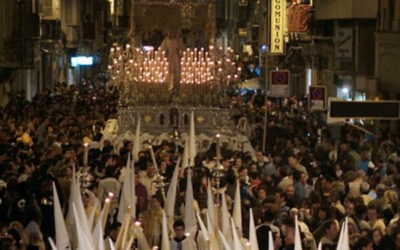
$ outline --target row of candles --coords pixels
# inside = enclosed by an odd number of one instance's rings
[[[180,84],[202,84],[210,82],[214,79],[212,72],[213,67],[214,69],[214,63],[211,59],[209,53],[204,51],[204,47],[199,50],[198,51],[196,47],[194,50],[187,49],[187,50],[183,52],[182,57],[180,62],[181,66]]]
[[[112,47],[110,50],[108,70],[110,73],[113,81],[143,83],[165,83],[168,81],[169,69],[169,63],[164,50],[162,51],[152,49],[148,51],[144,51],[139,48],[134,48],[127,44],[123,50],[120,46]],[[180,84],[203,84],[215,82],[222,82],[238,80],[242,68],[236,68],[233,58],[234,54],[233,50],[229,46],[224,53],[222,46],[215,49],[211,45],[208,52],[203,48],[186,49],[182,53],[180,64],[181,69],[180,76]]]
[[[188,49],[183,52],[181,60],[181,73],[180,84],[198,84],[217,83],[235,81],[239,80],[239,76],[241,72],[241,68],[236,66],[233,60],[233,51],[229,46],[227,49],[225,54],[222,47],[220,47],[215,51],[212,45],[208,53],[203,47],[199,51],[196,47],[192,50]]]
[[[169,62],[165,55],[165,51],[156,51],[152,50],[148,51],[144,51],[138,48],[134,48],[127,44],[124,51],[120,46],[112,47],[110,50],[110,63],[108,66],[108,70],[111,74],[112,80],[117,81],[141,82],[154,83],[166,83],[169,72]]]

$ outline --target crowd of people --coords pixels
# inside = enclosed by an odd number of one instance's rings
[[[252,209],[257,230],[259,249],[268,249],[267,231],[272,231],[274,249],[294,249],[294,217],[298,216],[303,249],[315,249],[320,241],[323,249],[336,249],[341,222],[347,217],[351,249],[400,249],[400,203],[398,198],[400,190],[400,160],[397,153],[400,142],[396,135],[383,131],[379,136],[371,137],[350,126],[327,126],[322,120],[321,115],[307,112],[305,100],[300,98],[268,99],[268,128],[266,150],[262,152],[262,114],[265,109],[263,96],[259,93],[245,98],[238,96],[232,97],[232,118],[238,120],[245,115],[253,127],[251,135],[257,156],[253,158],[246,152],[238,152],[221,147],[221,163],[225,171],[217,188],[214,172],[217,147],[215,143],[197,152],[194,165],[180,172],[178,179],[174,229],[171,240],[171,249],[178,249],[185,238],[182,207],[185,199],[187,169],[192,171],[195,208],[200,212],[207,210],[207,188],[209,181],[214,193],[223,193],[229,209],[240,201],[243,221],[242,236],[248,239],[250,208]],[[23,92],[13,95],[8,105],[0,110],[0,249],[45,249],[48,245],[47,238],[55,236],[53,206],[52,182],[56,185],[63,211],[67,214],[69,207],[70,186],[73,166],[80,170],[84,164],[84,143],[103,140],[101,129],[107,120],[117,117],[118,92],[102,85],[85,82],[77,86],[58,85],[53,93],[47,92],[39,93],[31,102],[25,101]],[[159,247],[161,240],[162,209],[164,204],[163,196],[155,181],[158,173],[165,177],[165,183],[170,182],[178,159],[184,150],[172,141],[164,141],[159,145],[153,145],[158,168],[153,164],[148,150],[140,151],[135,167],[136,217],[141,222],[148,244]],[[118,150],[105,140],[103,148],[92,148],[89,152],[87,164],[94,179],[82,194],[84,207],[88,214],[112,192],[115,196],[104,236],[115,241],[121,225],[117,220],[118,200],[121,190],[124,169],[129,155],[132,151],[133,142],[128,141]],[[239,180],[241,200],[235,200],[236,180]]]

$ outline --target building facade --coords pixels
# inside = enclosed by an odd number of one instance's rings
[[[306,94],[309,84],[318,84],[327,86],[329,95],[355,99],[372,99],[376,97],[392,99],[400,92],[399,76],[400,60],[400,0],[287,0],[287,29],[285,35],[285,54],[268,56],[268,49],[262,50],[263,46],[268,47],[271,30],[269,25],[271,14],[269,7],[272,0],[224,0],[215,1],[214,9],[209,9],[213,25],[206,25],[215,31],[215,45],[234,48],[242,60],[258,60],[263,69],[262,79],[268,83],[270,69],[288,69],[291,73],[291,94]],[[151,16],[151,6],[148,1],[131,0],[4,0],[0,2],[0,94],[3,106],[7,99],[6,92],[24,90],[28,99],[32,98],[36,93],[53,87],[59,81],[71,84],[87,77],[92,78],[106,69],[109,47],[114,43],[128,43],[142,27],[132,21],[137,13],[133,6],[141,5],[146,10],[140,15]],[[93,56],[94,64],[90,67],[72,67],[70,58],[76,56]],[[180,15],[197,15],[191,9],[186,7],[181,10]],[[173,4],[180,1],[158,0],[159,4]],[[187,19],[184,27],[196,24]],[[254,57],[246,58],[250,49]],[[141,35],[140,42],[148,36]],[[201,1],[207,3],[214,3],[213,1]]]

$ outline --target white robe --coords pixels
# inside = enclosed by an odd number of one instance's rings
[[[196,245],[194,241],[190,238],[185,237],[185,239],[180,242],[176,241],[175,238],[172,238],[170,242],[170,249],[173,250],[189,250],[196,249]],[[192,240],[191,241],[191,242],[188,241]]]

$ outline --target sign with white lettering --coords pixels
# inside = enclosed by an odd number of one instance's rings
[[[270,33],[270,53],[273,54],[283,54],[284,52],[284,35],[285,31],[286,9],[286,0],[272,0],[271,2],[271,6]]]

